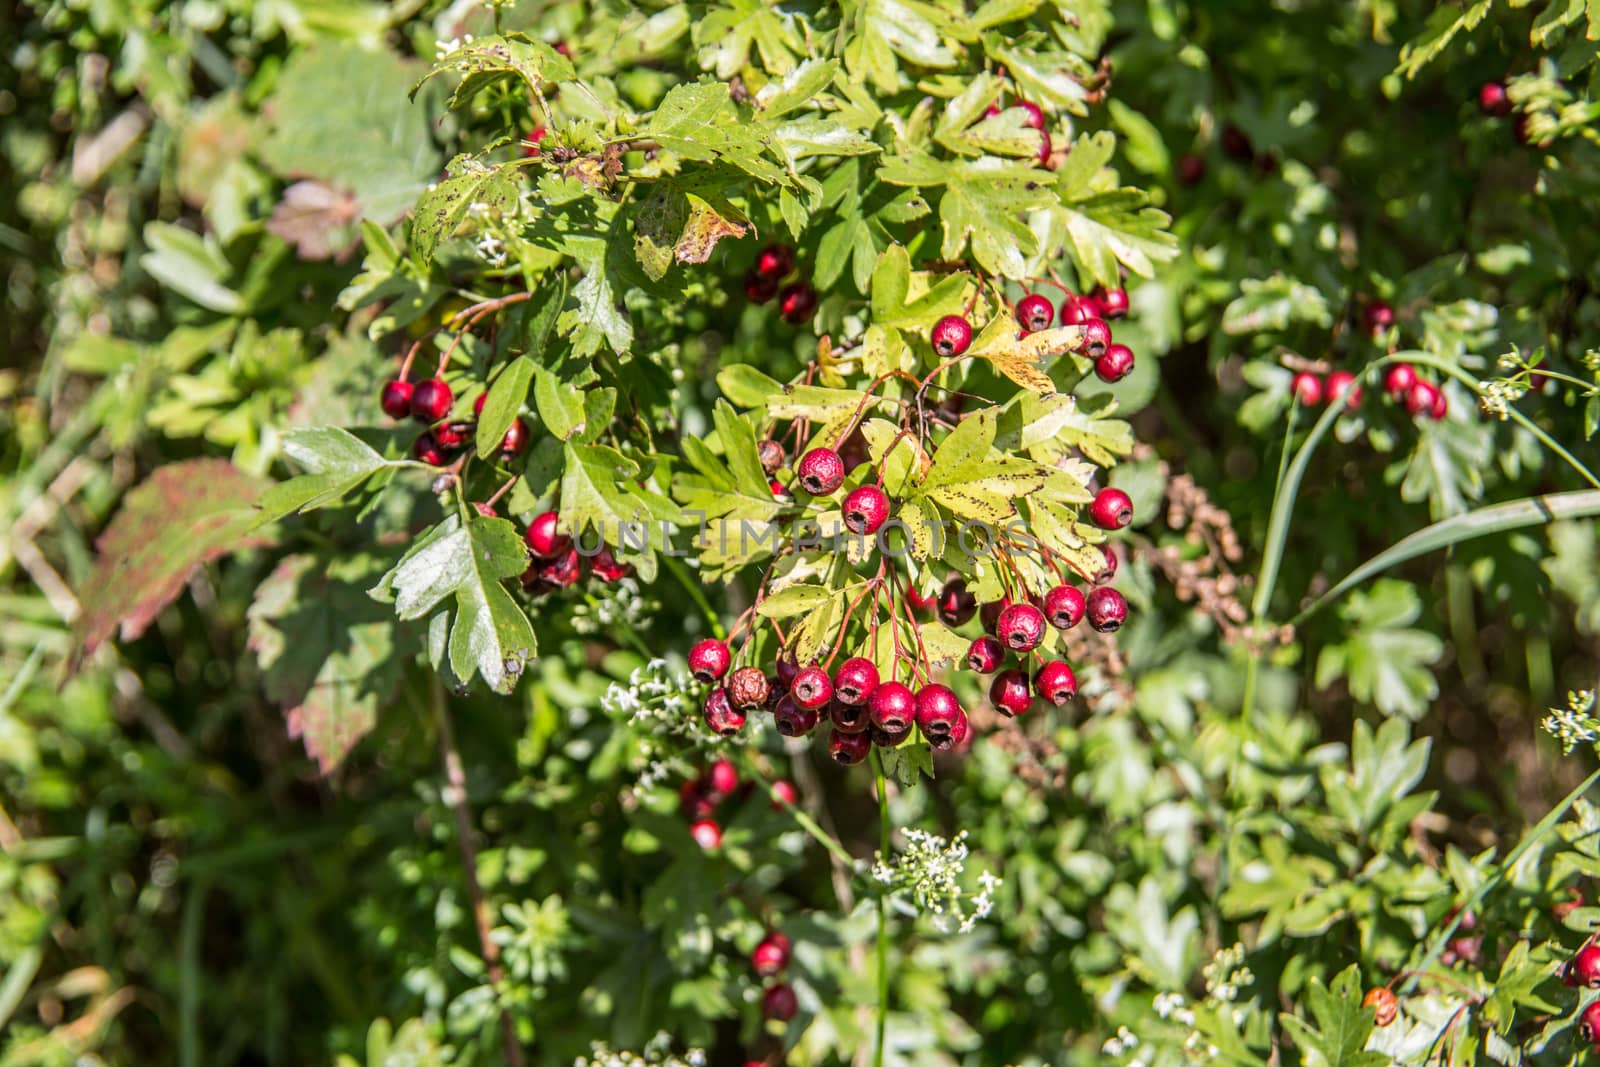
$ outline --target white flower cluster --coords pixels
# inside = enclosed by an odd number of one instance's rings
[[[1564,754],[1570,754],[1578,744],[1593,744],[1600,740],[1600,717],[1596,716],[1596,690],[1591,690],[1569,691],[1566,709],[1551,708],[1550,713],[1542,722],[1542,727],[1560,742]]]
[[[1528,392],[1525,388],[1513,381],[1502,379],[1479,381],[1480,392],[1480,404],[1485,412],[1503,421],[1509,418],[1510,406],[1523,397]]]
[[[974,894],[963,889],[961,883],[969,853],[964,829],[952,840],[917,829],[904,831],[907,847],[891,864],[881,853],[876,856],[871,875],[878,882],[908,894],[920,912],[931,913],[935,928],[948,933],[953,921],[959,933],[971,932],[978,921],[988,916],[992,910],[994,892],[1003,882],[985,868],[978,876],[979,891]]]
[[[593,603],[583,602],[573,604],[570,621],[575,631],[584,634],[604,633],[619,628],[638,629],[647,619],[654,607],[654,603],[641,596],[640,586],[635,578],[629,577],[603,585]]]
[[[1206,982],[1207,998],[1220,1004],[1230,1003],[1237,999],[1240,987],[1253,984],[1254,975],[1244,963],[1246,951],[1242,944],[1236,943],[1227,948],[1221,949],[1202,972]]]
[[[603,1042],[592,1043],[590,1054],[575,1061],[574,1067],[706,1067],[708,1059],[704,1049],[690,1048],[680,1057],[671,1051],[672,1041],[671,1036],[664,1032],[659,1032],[639,1053],[612,1050]]]
[[[436,60],[445,59],[473,42],[474,38],[472,34],[466,34],[459,37],[437,41],[435,45]]]
[[[491,233],[484,233],[475,244],[475,250],[487,266],[498,268],[505,266],[508,261],[508,253],[507,246],[500,238]]]
[[[1114,1037],[1109,1038],[1102,1046],[1102,1050],[1105,1054],[1113,1056],[1120,1056],[1137,1048],[1140,1043],[1138,1038],[1125,1026],[1121,1026]]]

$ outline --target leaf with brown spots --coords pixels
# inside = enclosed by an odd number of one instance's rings
[[[160,467],[124,498],[121,509],[98,540],[99,555],[78,594],[86,609],[80,624],[80,661],[90,655],[120,627],[120,640],[136,639],[183,588],[194,571],[207,562],[244,547],[268,543],[258,536],[245,536],[255,520],[254,504],[268,483],[221,460],[203,458]]]
[[[1008,330],[971,355],[989,360],[1000,372],[1018,384],[1036,393],[1046,394],[1058,391],[1043,364],[1064,355],[1077,353],[1083,344],[1084,328],[1080,326],[1065,326],[1031,333],[1018,338]]]

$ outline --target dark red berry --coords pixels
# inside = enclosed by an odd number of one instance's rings
[[[953,627],[959,626],[970,620],[977,609],[976,600],[967,589],[964,580],[959,577],[953,577],[947,582],[939,595],[937,608],[939,616],[946,625]]]
[[[1036,104],[1030,101],[1019,100],[1013,106],[1024,112],[1023,123],[1026,127],[1041,131],[1045,129],[1047,123],[1041,108]]]
[[[754,710],[765,706],[769,695],[769,686],[766,675],[759,667],[747,666],[733,671],[729,678],[726,686],[729,698],[734,706],[746,711]]]
[[[1067,585],[1060,585],[1048,590],[1043,601],[1043,610],[1048,622],[1057,629],[1066,630],[1070,629],[1083,619],[1086,609],[1086,597],[1075,587]]]
[[[1529,116],[1526,112],[1515,115],[1511,127],[1513,138],[1520,145],[1527,146],[1531,139],[1529,131]]]
[[[963,750],[967,745],[970,739],[970,722],[964,710],[953,726],[950,737],[951,747],[956,750]]]
[[[779,442],[769,439],[764,439],[758,443],[758,457],[763,469],[769,476],[774,474],[783,467],[787,459],[786,451]]]
[[[871,748],[871,737],[864,729],[853,733],[844,731],[836,727],[829,734],[829,756],[840,764],[848,766],[858,764],[865,760]]]
[[[930,332],[930,343],[935,352],[943,359],[961,355],[968,349],[973,337],[972,326],[966,318],[955,315],[946,315],[936,322]]]
[[[515,419],[502,438],[499,448],[502,455],[510,458],[521,454],[526,449],[531,437],[531,430],[525,421],[520,417]]]
[[[935,606],[938,600],[938,593],[923,595],[914,586],[908,585],[905,591],[906,600],[912,609],[919,612],[924,611]]]
[[[486,403],[487,396],[487,392],[479,394],[475,400],[473,406],[474,416],[481,416],[484,407]]]
[[[845,477],[845,465],[839,453],[830,448],[818,447],[807,451],[796,464],[795,472],[800,485],[808,493],[814,496],[828,496],[839,488]]]
[[[783,288],[779,294],[780,312],[785,321],[795,325],[799,325],[808,321],[814,312],[817,304],[817,298],[814,290],[808,282],[794,282]]]
[[[1107,346],[1103,354],[1095,361],[1094,370],[1097,377],[1108,384],[1118,382],[1131,373],[1135,365],[1134,353],[1128,346],[1120,344],[1112,344]]]
[[[1053,151],[1052,139],[1048,131],[1040,129],[1041,142],[1038,150],[1037,159],[1038,165],[1050,170],[1050,164]]]
[[[786,499],[790,499],[791,495],[783,484],[775,478],[769,481],[769,490],[774,498],[782,500]]]
[[[820,666],[809,666],[799,671],[789,686],[789,695],[801,709],[821,709],[833,696],[833,685],[826,672]]]
[[[1335,370],[1328,375],[1325,384],[1329,404],[1336,404],[1348,394],[1347,408],[1352,410],[1360,406],[1362,398],[1362,390],[1353,374],[1342,370]]]
[[[1085,320],[1082,324],[1084,331],[1082,342],[1083,351],[1092,359],[1098,361],[1106,352],[1112,341],[1112,334],[1110,328],[1102,318],[1093,317]]]
[[[778,731],[785,736],[802,736],[809,733],[817,724],[819,717],[817,709],[800,707],[790,695],[784,695],[774,707],[774,719]]]
[[[705,776],[705,784],[711,794],[720,797],[730,796],[738,787],[739,783],[738,773],[732,762],[725,758],[718,758],[712,762]]]
[[[1398,1014],[1399,1007],[1397,998],[1391,989],[1382,986],[1370,989],[1362,1000],[1363,1006],[1373,1009],[1375,1026],[1386,1027],[1393,1023]]]
[[[1366,306],[1363,312],[1363,323],[1366,330],[1369,334],[1378,334],[1392,326],[1395,320],[1395,316],[1392,306],[1383,300],[1372,300]]]
[[[771,244],[762,249],[755,262],[754,269],[756,273],[764,277],[779,280],[790,273],[795,265],[793,250],[781,244]]]
[[[412,448],[412,455],[414,459],[440,468],[445,465],[447,461],[444,452],[430,432],[425,432],[414,441]]]
[[[1116,552],[1112,545],[1108,543],[1100,545],[1103,561],[1103,568],[1091,578],[1093,583],[1097,585],[1108,583],[1114,579],[1118,570],[1119,562]]]
[[[1323,386],[1321,381],[1315,374],[1308,372],[1298,372],[1293,377],[1291,383],[1291,393],[1302,406],[1314,406],[1321,403],[1323,395]]]
[[[528,158],[537,157],[540,153],[540,143],[548,134],[547,128],[543,126],[538,126],[528,133],[523,148],[524,155]]]
[[[432,423],[441,419],[449,412],[454,400],[453,392],[445,382],[437,378],[432,378],[416,384],[413,388],[411,397],[410,410],[413,417],[425,423]]]
[[[1580,948],[1571,959],[1568,965],[1569,984],[1590,988],[1600,988],[1600,946],[1591,941]]]
[[[570,537],[559,532],[559,514],[553,511],[547,511],[536,516],[530,523],[524,536],[525,542],[534,556],[540,559],[551,559],[564,552],[571,546]]]
[[[981,606],[979,614],[982,627],[987,633],[998,636],[998,623],[1002,612],[1011,607],[1013,602],[1009,597],[1005,597],[1000,600],[986,603]]]
[[[412,383],[401,381],[389,381],[382,387],[380,403],[383,411],[392,418],[403,418],[410,414],[413,389]]]
[[[762,977],[772,977],[783,971],[789,963],[792,945],[789,938],[782,933],[774,931],[770,933],[757,944],[751,955],[751,965],[756,974]]]
[[[617,561],[608,547],[603,547],[587,560],[590,572],[595,578],[603,582],[615,582],[631,573],[631,567],[627,564]]]
[[[1230,123],[1223,130],[1220,139],[1220,143],[1223,153],[1230,158],[1239,161],[1250,161],[1254,155],[1253,147],[1248,136],[1238,127]]]
[[[869,718],[873,726],[888,731],[907,729],[914,720],[916,711],[915,696],[908,687],[897,681],[882,682],[875,690],[868,701]]]
[[[785,779],[778,779],[772,783],[771,790],[772,799],[771,806],[774,810],[796,805],[798,799],[798,795],[794,785]]]
[[[1408,413],[1414,416],[1432,413],[1438,401],[1440,395],[1436,386],[1425,380],[1419,379],[1413,382],[1405,397],[1405,405]]]
[[[1129,307],[1129,299],[1125,288],[1118,287],[1110,289],[1098,291],[1095,295],[1100,317],[1106,319],[1114,319],[1123,317],[1127,314]]]
[[[864,705],[852,705],[841,703],[837,698],[829,705],[829,718],[835,730],[846,733],[860,733],[866,731],[870,724],[867,710]]]
[[[1109,633],[1118,630],[1127,617],[1127,603],[1121,594],[1114,589],[1102,586],[1093,590],[1088,597],[1087,616],[1091,627],[1098,632]]]
[[[708,638],[696,643],[691,649],[688,655],[688,665],[692,675],[702,683],[708,684],[721,679],[727,672],[731,664],[731,652],[727,644],[720,640]]]
[[[989,700],[1000,713],[1010,716],[1020,715],[1028,711],[1032,703],[1032,695],[1027,674],[1023,671],[1016,669],[1010,669],[997,674],[990,685]]]
[[[879,672],[872,661],[863,657],[854,657],[844,662],[836,673],[833,682],[833,699],[840,704],[859,707],[865,704],[879,684]]]
[[[1022,328],[1030,333],[1041,331],[1048,328],[1054,320],[1055,308],[1049,299],[1040,294],[1031,294],[1021,299],[1016,305],[1015,315]]]
[[[440,447],[447,450],[455,450],[463,446],[471,436],[472,426],[466,423],[450,423],[435,427],[432,432],[435,440]]]
[[[874,746],[881,748],[896,748],[910,736],[912,725],[910,721],[900,728],[886,728],[873,724],[869,725],[868,736]]]
[[[1579,1015],[1578,1032],[1581,1039],[1590,1044],[1596,1051],[1600,1051],[1600,1000],[1594,1000],[1583,1008]]]
[[[1204,157],[1195,153],[1185,153],[1179,157],[1175,170],[1175,176],[1180,184],[1186,186],[1194,186],[1203,180],[1207,169]]]
[[[889,501],[882,489],[875,485],[858,487],[846,496],[842,510],[843,522],[846,528],[859,535],[870,535],[876,533],[888,519],[890,506]]]
[[[1075,698],[1077,693],[1076,678],[1070,666],[1065,661],[1055,660],[1044,663],[1035,674],[1034,685],[1036,692],[1046,700],[1058,707]]]
[[[962,713],[959,701],[953,690],[941,684],[929,684],[917,691],[915,698],[915,721],[924,736],[935,749],[944,749],[949,747],[950,736],[956,720]]]
[[[997,625],[997,635],[1008,648],[1016,652],[1028,652],[1038,647],[1044,636],[1046,622],[1044,613],[1030,603],[1018,603],[1006,608],[999,617]]]
[[[972,641],[968,654],[968,665],[975,673],[988,674],[998,669],[1005,657],[1005,650],[998,638],[985,634]]]
[[[1506,85],[1502,82],[1488,82],[1481,87],[1478,94],[1478,104],[1481,111],[1486,115],[1494,117],[1503,117],[1512,111],[1513,105],[1508,93]]]
[[[1128,526],[1133,518],[1133,508],[1131,500],[1125,492],[1115,487],[1107,487],[1097,493],[1089,509],[1089,516],[1094,525],[1103,530],[1116,530]]]
[[[684,783],[679,789],[680,810],[686,816],[696,820],[709,818],[715,811],[717,799],[709,795],[706,784],[702,779],[694,779]]]
[[[1403,402],[1417,380],[1416,372],[1410,364],[1400,363],[1391,366],[1386,373],[1384,380],[1385,389],[1392,399]]]
[[[1435,421],[1439,421],[1445,418],[1448,410],[1448,402],[1446,394],[1442,388],[1436,388],[1434,400],[1429,412],[1431,418]]]
[[[761,304],[769,302],[776,296],[779,286],[778,278],[763,275],[753,270],[744,277],[743,287],[746,296],[752,303]]]
[[[722,832],[720,825],[713,819],[703,818],[693,823],[690,827],[690,834],[693,839],[701,848],[709,851],[715,849],[721,844]]]
[[[1081,325],[1096,317],[1098,309],[1090,298],[1067,295],[1063,297],[1059,312],[1059,321],[1062,326]]]
[[[539,565],[537,574],[540,580],[554,587],[563,588],[573,585],[581,576],[581,558],[575,548],[569,548],[554,558]]]
[[[799,671],[800,667],[794,659],[789,657],[780,657],[775,664],[775,671],[779,686],[783,693],[787,693]]]

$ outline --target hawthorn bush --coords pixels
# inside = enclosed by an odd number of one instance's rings
[[[1600,11],[1591,0],[1257,4],[910,0],[682,5],[474,0],[35,3],[2,15],[6,278],[0,649],[0,1065],[111,1064],[1240,1064],[1570,1063],[1600,1048],[1600,808],[1588,799],[1600,735],[1600,478],[1600,230]]]

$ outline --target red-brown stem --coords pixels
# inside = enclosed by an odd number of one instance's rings
[[[885,563],[881,561],[876,575],[866,583],[866,586],[848,606],[840,625],[832,650],[823,667],[830,670],[833,662],[842,648],[845,634],[853,615],[863,599],[884,581]]]
[[[514,475],[509,479],[489,498],[484,503],[491,507],[499,501],[511,488],[518,481],[520,476]]]
[[[921,677],[925,684],[929,678],[926,668],[928,660],[926,649],[914,611],[909,596],[904,595],[904,589],[908,579],[902,578],[899,600],[918,646],[918,660],[914,667],[914,672]]]
[[[863,415],[868,404],[874,397],[875,390],[890,378],[901,377],[920,387],[920,381],[908,372],[896,370],[888,372],[875,378],[868,386],[854,413],[838,434],[836,447],[842,444],[855,429]]]

